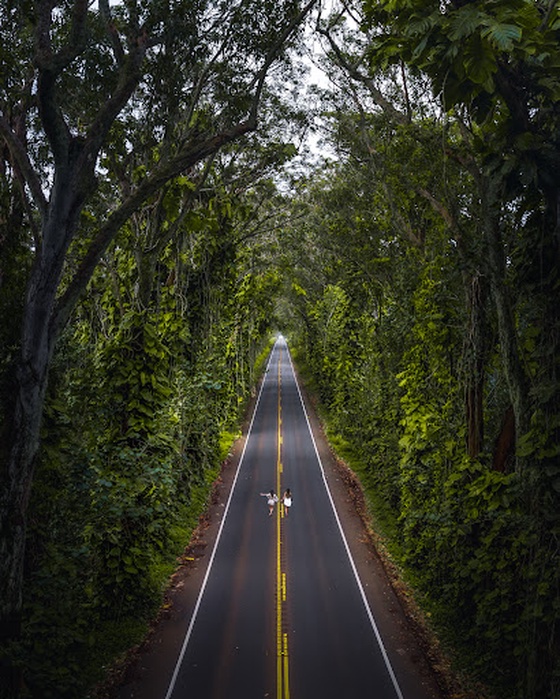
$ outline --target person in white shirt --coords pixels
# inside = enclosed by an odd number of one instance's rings
[[[273,515],[274,505],[278,502],[278,498],[272,489],[267,493],[260,493],[261,496],[267,497],[267,501],[269,508],[269,516]]]

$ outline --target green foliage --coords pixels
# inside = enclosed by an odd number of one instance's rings
[[[468,103],[486,93],[494,100],[498,95],[495,79],[507,54],[515,61],[524,61],[534,70],[546,69],[557,79],[559,67],[551,54],[556,43],[554,21],[544,24],[537,4],[522,1],[485,3],[478,2],[448,7],[444,10],[439,4],[424,0],[395,4],[390,1],[379,3],[365,3],[369,22],[383,24],[386,30],[372,42],[372,54],[375,61],[394,60],[398,46],[404,53],[405,60],[425,71],[433,78],[435,92],[443,91],[448,108],[462,101]]]
[[[102,338],[98,353],[99,372],[103,376],[101,387],[105,408],[112,417],[107,427],[109,433],[101,439],[109,441],[157,436],[157,426],[162,408],[171,394],[169,382],[170,364],[170,350],[162,341],[161,337],[174,338],[179,321],[172,313],[161,314],[152,320],[146,312],[138,313],[130,311],[122,318],[117,332],[106,339]]]

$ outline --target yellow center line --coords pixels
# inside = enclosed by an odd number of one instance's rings
[[[277,699],[289,699],[290,695],[289,681],[288,648],[288,638],[283,629],[283,607],[286,601],[287,591],[286,575],[282,570],[282,547],[281,524],[283,513],[283,506],[281,502],[281,475],[283,471],[282,460],[282,414],[281,391],[281,353],[278,362],[278,424],[277,447],[276,491],[280,500],[277,510],[276,528],[277,532],[277,571],[276,575],[277,585],[276,595],[277,603]]]

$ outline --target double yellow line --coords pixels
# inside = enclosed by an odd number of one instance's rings
[[[287,594],[286,575],[282,568],[282,535],[281,524],[283,513],[283,506],[281,500],[281,475],[283,470],[282,461],[282,413],[281,390],[281,363],[282,355],[280,349],[278,364],[278,417],[277,450],[276,491],[280,499],[277,510],[277,570],[276,579],[277,587],[276,591],[277,609],[277,699],[290,699],[289,674],[288,634],[284,631],[283,618],[283,612]]]

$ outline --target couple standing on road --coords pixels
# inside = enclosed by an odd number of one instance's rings
[[[269,516],[273,515],[274,506],[279,500],[278,496],[275,494],[273,488],[267,493],[260,493],[261,496],[267,497],[267,501],[269,508]],[[282,500],[284,507],[285,516],[288,516],[289,510],[292,504],[292,495],[289,487],[285,492],[283,496]]]

